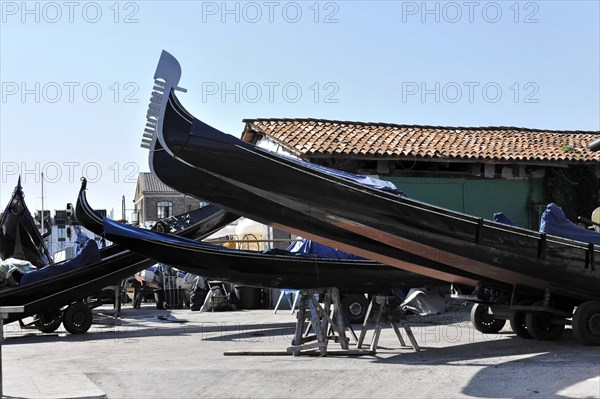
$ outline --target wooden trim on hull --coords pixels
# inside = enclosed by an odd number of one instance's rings
[[[326,245],[332,246],[344,251],[351,252],[359,256],[363,257],[404,270],[432,278],[437,280],[474,287],[481,280],[464,277],[460,275],[452,274],[426,267],[413,263],[403,261],[400,259],[384,255],[380,253],[370,251],[354,246],[348,245],[342,242],[329,239],[307,231],[303,231],[287,226],[272,222],[272,226],[281,230],[317,241]]]

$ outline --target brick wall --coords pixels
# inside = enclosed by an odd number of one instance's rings
[[[144,210],[140,214],[140,223],[148,221],[154,221],[158,220],[157,212],[158,210],[157,203],[165,201],[173,203],[173,215],[178,215],[198,208],[200,201],[192,197],[186,196],[167,196],[144,196],[143,202]]]

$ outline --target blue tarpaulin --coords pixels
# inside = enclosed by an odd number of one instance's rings
[[[498,223],[507,224],[505,225],[515,226],[515,223],[508,217],[502,212],[495,212],[493,216],[493,221]]]
[[[30,284],[45,279],[73,270],[98,262],[101,260],[100,252],[96,243],[94,240],[89,240],[83,247],[80,253],[75,257],[69,260],[56,264],[50,265],[38,270],[25,273],[20,280],[20,285]]]
[[[85,244],[90,239],[83,231],[80,225],[75,225],[74,224],[73,229],[76,235],[76,239],[75,242],[77,245],[76,249],[76,253],[79,254],[82,250],[82,249]]]
[[[581,228],[574,223],[567,219],[562,209],[554,203],[549,203],[541,218],[540,232],[584,242],[596,245],[600,245],[600,233]]]
[[[323,258],[336,259],[359,259],[357,260],[365,259],[354,255],[307,239],[304,239],[293,244],[288,247],[287,251],[298,254]]]

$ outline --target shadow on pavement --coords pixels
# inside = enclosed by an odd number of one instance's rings
[[[441,347],[428,346],[426,341],[419,341],[422,351],[418,352],[411,351],[385,358],[377,358],[374,362],[391,365],[425,365],[431,368],[435,376],[435,366],[454,366],[458,368],[475,367],[480,369],[469,381],[462,391],[466,395],[474,397],[496,398],[533,396],[542,397],[570,397],[576,393],[568,393],[570,388],[579,383],[586,382],[589,393],[589,384],[598,384],[597,395],[600,395],[600,382],[595,382],[600,375],[600,348],[581,346],[572,336],[568,329],[562,339],[555,341],[541,341],[520,339],[515,336],[509,339],[491,339],[480,342],[470,342]],[[575,368],[571,365],[576,357],[579,366]],[[498,363],[497,358],[506,358],[506,362]],[[570,367],[573,372],[565,373]]]

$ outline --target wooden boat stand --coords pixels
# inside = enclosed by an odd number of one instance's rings
[[[292,345],[285,351],[227,351],[223,354],[227,356],[237,355],[254,356],[292,355],[349,356],[375,355],[382,328],[387,324],[391,324],[402,346],[407,346],[401,334],[397,323],[401,323],[414,350],[420,350],[407,320],[403,308],[404,304],[395,294],[373,296],[367,310],[359,338],[354,332],[351,325],[343,315],[338,288],[324,288],[300,290],[299,294],[296,326]],[[378,307],[373,335],[369,348],[362,349],[364,340],[369,329],[369,317],[377,305]],[[340,344],[341,350],[330,351],[327,344],[332,340]],[[352,348],[346,335],[347,329],[357,346]],[[319,303],[319,298],[323,299],[323,304]]]
[[[391,325],[402,347],[407,346],[401,334],[398,323],[402,324],[411,345],[415,351],[420,351],[420,347],[416,341],[406,317],[404,309],[405,303],[401,303],[399,298],[393,290],[393,296],[373,296],[369,304],[357,344],[358,350],[362,347],[368,328],[369,318],[376,304],[380,305],[375,319],[375,326],[370,346],[370,352],[375,355],[378,345],[378,343],[383,325],[389,323]]]
[[[368,307],[360,334],[358,338],[342,313],[339,292],[335,287],[326,289],[300,290],[299,306],[293,344],[286,350],[296,356],[300,355],[304,351],[318,349],[322,357],[329,354],[342,355],[375,355],[377,350],[381,331],[385,324],[390,323],[402,347],[407,346],[398,327],[399,322],[404,329],[412,347],[416,352],[421,350],[412,332],[404,311],[404,305],[393,290],[391,295],[381,295],[373,296]],[[377,304],[378,306],[372,340],[368,350],[362,348],[364,340],[369,329],[369,319]],[[328,352],[328,343],[331,339],[340,344],[342,351]],[[356,344],[356,349],[350,349],[349,340],[346,336],[346,329],[348,329]],[[323,299],[323,307],[318,300],[320,294]],[[309,334],[312,329],[314,334]]]
[[[329,288],[325,289],[317,289],[301,290],[299,294],[297,319],[294,338],[292,344],[286,351],[297,357],[304,350],[318,349],[322,357],[326,356],[328,342],[333,339],[339,343],[342,349],[349,350],[349,341],[345,333],[346,328],[340,306],[341,302],[337,288]],[[323,306],[320,304],[318,299],[320,295],[324,298]],[[312,329],[314,334],[309,334]],[[351,330],[355,338],[354,332]]]

